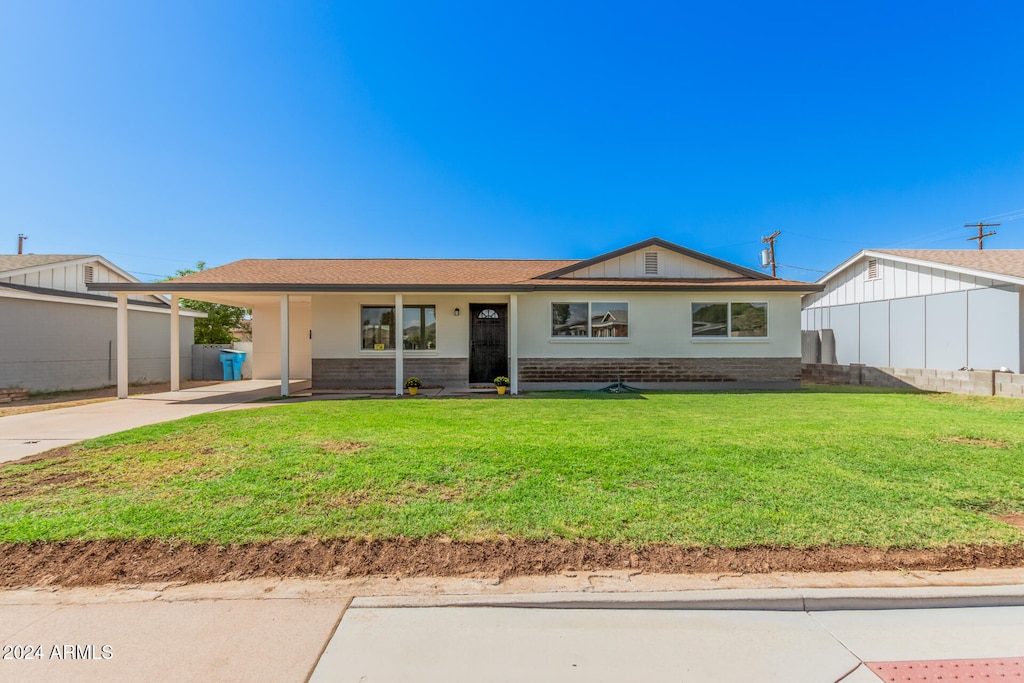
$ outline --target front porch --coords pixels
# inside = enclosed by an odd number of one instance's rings
[[[293,394],[292,380],[301,380],[316,389],[375,391],[385,388],[394,396],[404,395],[406,378],[418,376],[425,384],[444,387],[444,391],[472,395],[471,386],[489,386],[498,374],[510,378],[509,394],[519,394],[518,362],[519,306],[518,295],[494,292],[426,295],[422,293],[351,293],[311,292],[307,294],[236,292],[189,290],[188,298],[247,308],[252,311],[253,350],[252,354],[253,380],[274,380],[283,398]],[[117,292],[117,383],[119,399],[128,397],[127,350],[127,293]],[[171,391],[180,389],[179,344],[179,295],[154,288],[151,294],[169,296],[171,304]],[[429,342],[424,328],[427,309],[434,329]],[[406,325],[410,312],[419,313],[424,323]]]

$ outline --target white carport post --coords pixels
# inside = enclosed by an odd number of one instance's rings
[[[119,399],[125,399],[128,395],[128,319],[127,293],[117,293],[116,337],[117,355],[117,395]]]
[[[170,303],[171,308],[170,315],[170,391],[180,391],[180,331],[179,298],[177,295],[172,295]]]
[[[281,318],[280,322],[281,330],[281,397],[289,397],[290,363],[289,336],[290,323],[289,325],[289,295],[285,294],[281,296],[280,308]]]
[[[510,294],[509,319],[509,350],[510,354],[509,365],[510,393],[514,395],[518,393],[518,299],[517,294]]]
[[[393,327],[395,342],[395,394],[401,397],[404,393],[404,341],[402,337],[403,311],[403,294],[395,294],[395,311],[393,323]]]

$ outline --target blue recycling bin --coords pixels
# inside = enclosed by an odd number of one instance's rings
[[[223,367],[223,377],[224,381],[241,380],[241,368],[246,356],[245,352],[228,349],[222,349],[219,353],[219,359]]]

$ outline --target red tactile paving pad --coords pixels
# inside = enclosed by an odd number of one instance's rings
[[[875,662],[865,663],[868,668],[886,683],[925,683],[957,681],[1024,681],[1024,658],[1004,658],[998,659],[945,660],[894,662]]]

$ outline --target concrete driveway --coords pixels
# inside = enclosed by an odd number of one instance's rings
[[[107,401],[72,407],[0,417],[0,463],[15,460],[80,441],[147,425],[159,423],[210,412],[240,408],[257,399],[278,396],[280,392],[280,382],[276,380],[244,380],[188,389],[180,391],[134,396],[127,399]],[[308,387],[307,379],[290,383],[292,393]]]

